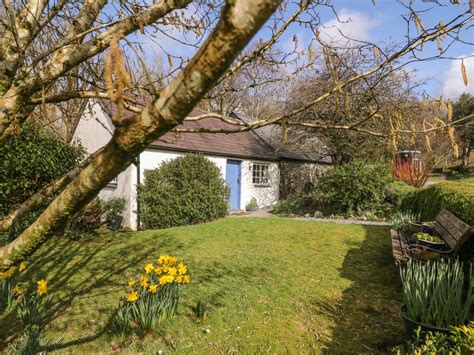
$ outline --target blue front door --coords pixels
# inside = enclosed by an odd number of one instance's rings
[[[235,160],[227,160],[226,171],[226,183],[230,188],[231,192],[230,197],[230,209],[240,209],[240,192],[241,170],[241,161]]]

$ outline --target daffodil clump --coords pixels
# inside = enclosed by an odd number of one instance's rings
[[[13,303],[15,299],[20,299],[24,291],[20,284],[17,284],[14,276],[21,273],[28,268],[26,262],[22,262],[17,269],[15,267],[11,267],[0,272],[0,312],[10,307]]]
[[[137,277],[128,281],[127,286],[128,290],[126,298],[120,307],[116,312],[113,323],[113,327],[119,334],[123,335],[133,324],[143,332],[149,331],[155,327],[156,323],[159,319],[171,317],[176,313],[178,305],[180,288],[183,284],[189,283],[190,279],[187,266],[183,261],[179,261],[176,257],[167,255],[162,255],[154,262],[150,262],[143,266],[143,271]]]
[[[45,338],[44,333],[51,299],[48,287],[48,281],[43,279],[31,284],[31,286],[23,286],[26,282],[22,283],[18,282],[17,277],[21,275],[29,266],[24,261],[17,267],[11,267],[0,272],[0,312],[14,306],[16,307],[17,315],[21,322],[23,331],[22,336],[9,345],[19,353],[30,353],[37,350],[44,342]]]

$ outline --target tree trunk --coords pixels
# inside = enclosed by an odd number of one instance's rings
[[[118,123],[111,141],[82,170],[79,174],[47,208],[34,223],[30,226],[14,241],[0,249],[0,254],[5,264],[17,263],[26,255],[31,252],[56,231],[66,224],[69,219],[97,195],[108,182],[132,163],[133,159],[153,141],[183,121],[192,109],[215,83],[280,3],[276,0],[235,0],[226,4],[222,11],[222,17],[214,30],[186,68],[161,93],[159,97],[139,114],[125,119]]]

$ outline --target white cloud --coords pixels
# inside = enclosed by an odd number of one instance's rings
[[[367,14],[349,9],[341,9],[338,13],[338,18],[340,19],[335,18],[322,24],[321,31],[321,38],[324,42],[340,46],[345,46],[355,44],[355,40],[367,41],[369,39],[371,30],[379,25],[379,20],[369,17]]]
[[[455,99],[464,92],[474,95],[474,57],[464,59],[464,63],[468,79],[468,84],[466,87],[464,84],[461,71],[461,62],[457,60],[453,61],[450,65],[444,77],[444,80],[442,86],[442,91],[443,97]]]

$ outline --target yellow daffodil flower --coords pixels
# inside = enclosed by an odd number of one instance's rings
[[[37,291],[39,296],[42,296],[47,293],[48,289],[47,284],[48,282],[46,280],[42,279],[37,282],[38,288],[37,286]]]
[[[147,288],[149,285],[148,281],[149,279],[145,276],[144,275],[141,279],[140,285],[144,288]]]
[[[178,271],[180,275],[182,275],[186,274],[187,271],[187,267],[183,264],[181,262],[179,266],[178,264]]]
[[[167,276],[162,276],[159,281],[160,285],[164,285],[168,283],[172,283],[174,281],[174,277],[171,275],[165,275]]]
[[[177,272],[177,269],[174,267],[170,267],[168,271],[169,275],[176,276]]]
[[[19,267],[19,271],[21,272],[27,269],[27,264],[24,262],[22,262]]]
[[[13,273],[13,268],[9,268],[9,269],[3,272],[2,271],[2,276],[4,279],[8,279],[8,278],[12,277]]]
[[[185,283],[189,283],[190,281],[190,277],[187,275],[186,274],[183,278],[183,282]]]
[[[22,287],[18,285],[17,285],[12,289],[12,293],[16,296],[20,296],[24,291]]]
[[[133,291],[129,293],[127,299],[128,302],[133,302],[137,300],[138,298],[138,293],[135,291]]]
[[[136,280],[131,280],[128,282],[128,286],[130,287],[132,287],[136,284]]]
[[[157,275],[161,275],[163,272],[163,271],[162,267],[157,267],[159,268],[155,268],[155,270],[154,270]]]
[[[154,265],[152,263],[148,263],[144,268],[146,274],[150,274],[154,269]]]
[[[183,276],[179,275],[181,276],[177,276],[176,278],[176,282],[178,283],[182,283],[183,281]]]
[[[156,284],[151,285],[149,287],[149,291],[152,293],[156,293],[158,288],[158,285]]]

